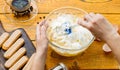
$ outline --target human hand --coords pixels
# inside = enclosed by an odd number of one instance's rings
[[[32,70],[45,70],[45,64],[47,55],[48,41],[46,34],[46,32],[48,25],[44,22],[47,22],[45,20],[37,24],[36,37],[37,44],[36,51],[33,62],[31,69]]]
[[[92,32],[94,36],[104,41],[105,41],[109,38],[117,34],[117,33],[116,29],[112,26],[113,25],[109,23],[111,22],[107,21],[107,19],[103,18],[105,17],[99,14],[90,13],[90,14],[85,15],[84,20],[80,19],[78,23],[78,24],[82,25],[82,26],[87,28],[88,29]]]
[[[48,45],[48,41],[47,37],[46,32],[48,26],[45,22],[45,20],[43,21],[38,24],[37,25],[36,35],[37,45],[37,49],[36,47],[37,52],[43,52],[47,51]]]

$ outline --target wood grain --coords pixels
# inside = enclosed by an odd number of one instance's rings
[[[3,8],[5,4],[5,2],[4,0],[0,0],[0,20],[2,21],[3,25],[7,31],[11,31],[17,28],[24,28],[27,33],[29,36],[34,45],[36,46],[35,36],[36,30],[36,23],[39,22],[45,18],[48,14],[48,13],[57,8],[68,6],[71,6],[81,8],[88,12],[92,12],[99,13],[103,14],[111,23],[116,25],[120,26],[120,0],[112,0],[108,2],[95,3],[85,2],[84,2],[80,0],[47,0],[35,0],[39,9],[39,14],[32,20],[28,22],[23,23],[19,22],[12,22],[5,17],[3,13]],[[72,70],[89,69],[119,69],[119,66],[117,62],[112,53],[110,53],[106,54],[102,49],[103,42],[99,42],[95,41],[84,53],[75,57],[68,58],[64,57],[61,56],[57,54],[49,47],[48,52],[47,58],[46,67],[47,70],[55,66],[59,63],[62,62],[67,66],[70,67],[67,69]],[[7,15],[11,15],[6,13],[5,13]]]
[[[118,69],[119,67],[118,63],[117,62],[112,53],[110,53],[106,54],[102,49],[103,44],[104,44],[103,42],[99,42],[95,41],[82,55],[77,55],[79,56],[69,58],[63,57],[57,54],[49,47],[48,52],[47,60],[46,65],[47,69],[49,69],[53,67],[59,63],[59,62],[63,62],[65,64],[69,67],[69,70],[78,69]],[[118,14],[103,14],[112,24],[117,25],[119,26],[120,24],[120,19],[119,21],[120,15]],[[36,43],[34,40],[33,42],[36,47]]]
[[[91,12],[104,13],[120,13],[120,1],[118,0],[112,0],[108,2],[96,3],[83,2],[82,0],[73,0],[75,1],[71,0],[35,0],[37,1],[37,5],[39,10],[39,13],[48,13],[53,10],[57,8],[68,6],[76,7],[81,8],[87,11],[87,12]],[[3,8],[5,5],[6,4],[4,0],[0,0],[0,13],[4,13],[3,10]]]
[[[103,43],[99,42],[101,43],[97,42],[94,42],[87,51],[84,51],[86,52],[82,55],[79,55],[75,57],[69,58],[63,57],[59,55],[54,52],[53,51],[53,50],[49,48],[48,51],[48,53],[46,65],[47,69],[49,69],[53,67],[60,62],[66,63],[64,64],[67,65],[69,68],[71,70],[75,68],[86,69],[99,69],[97,68],[106,69],[118,69],[118,65],[119,66],[116,61],[114,57],[110,52],[110,54],[106,54],[102,51],[102,47]],[[42,20],[38,18],[47,15],[45,14],[46,15],[40,14],[39,14],[36,18],[37,21],[35,21],[31,24],[33,25],[24,25],[13,23],[7,20],[4,15],[0,15],[0,19],[2,20],[4,26],[7,31],[10,31],[17,28],[24,28],[29,35],[29,38],[30,36],[31,40],[35,40],[35,33],[36,27],[36,23],[39,19],[40,22]],[[120,25],[120,19],[119,21],[120,15],[112,14],[106,15],[108,14],[102,14],[109,20],[114,24]],[[36,43],[37,42],[33,41],[34,45],[36,45]]]
[[[102,49],[102,45],[104,44],[103,42],[99,42],[95,41],[86,51],[81,54],[77,56],[68,58],[66,57],[61,56],[54,52],[50,47],[49,45],[47,56],[47,60],[46,65],[47,70],[54,67],[55,66],[59,63],[62,62],[67,66],[69,70],[73,70],[88,69],[119,69],[119,65],[116,60],[113,54],[111,53],[105,53]],[[33,41],[34,45],[36,45],[36,43],[37,42]]]
[[[3,24],[3,25],[7,31],[11,31],[17,28],[24,28],[29,36],[31,40],[35,40],[36,27],[37,23],[38,22],[39,22],[45,18],[43,17],[47,17],[45,16],[49,14],[39,14],[36,16],[37,17],[32,20],[28,22],[23,23],[21,22],[12,22],[5,17],[4,15],[0,14],[0,18]],[[120,20],[120,15],[118,14],[102,14],[113,24],[120,25],[120,21],[119,18]],[[9,15],[9,14],[8,13],[8,15]]]

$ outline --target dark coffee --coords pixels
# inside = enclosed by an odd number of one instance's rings
[[[29,1],[27,0],[13,0],[12,2],[12,6],[16,7],[18,9],[24,9],[24,7],[26,7],[29,3]]]

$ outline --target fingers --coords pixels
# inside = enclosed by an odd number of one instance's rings
[[[40,24],[37,24],[36,31],[36,40],[38,40],[39,39],[41,34],[40,29]]]
[[[48,27],[48,25],[45,20],[41,22],[37,25],[37,31],[36,29],[37,33],[36,31],[37,37],[36,35],[37,39],[41,38],[45,38],[46,36],[46,31]]]
[[[45,20],[44,28],[45,26],[45,31],[46,31],[48,27],[48,24]]]
[[[100,18],[104,18],[105,17],[100,14],[96,14],[96,16]]]
[[[90,14],[85,15],[84,18],[86,20],[79,19],[78,24],[79,24],[84,27],[90,30],[92,29],[90,28],[94,27],[92,26],[96,24],[96,21],[99,21],[97,20],[101,18],[102,20],[103,16],[99,14],[90,13]]]
[[[89,23],[81,19],[79,19],[78,22],[78,24],[84,27],[89,29],[90,25]]]
[[[40,27],[44,27],[43,26],[45,27],[45,32],[48,27],[48,23],[46,23],[46,20],[44,20],[40,23]]]
[[[97,17],[96,14],[92,13],[85,15],[84,19],[86,20],[84,21],[90,22],[94,22],[95,21]]]
[[[93,12],[88,15],[91,16],[93,18],[96,16]]]
[[[46,33],[48,26],[48,25],[44,19],[44,22],[42,23],[44,23],[41,27],[41,31],[40,29],[41,32],[41,36],[44,38],[48,38],[46,37]]]
[[[47,30],[45,26],[42,26],[41,29],[41,37],[46,38],[47,38],[46,35],[46,30]]]
[[[84,16],[85,21],[87,21],[88,22],[93,20],[91,16],[89,15],[91,14],[88,14]]]
[[[44,20],[39,23],[41,27],[42,26],[45,24],[46,20]]]

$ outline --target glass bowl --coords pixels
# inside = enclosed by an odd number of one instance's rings
[[[87,29],[77,24],[77,23],[79,19],[83,19],[84,15],[88,13],[84,11],[84,10],[72,7],[62,7],[64,8],[60,8],[53,11],[46,17],[46,24],[47,22],[49,26],[47,30],[47,36],[49,41],[49,45],[54,51],[60,55],[68,57],[73,56],[75,56],[81,53],[87,49],[91,44],[94,40],[94,37],[91,32]]]

